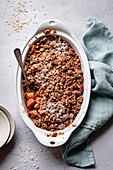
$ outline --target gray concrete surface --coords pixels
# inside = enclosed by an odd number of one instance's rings
[[[16,103],[15,83],[17,64],[13,54],[13,51],[15,47],[23,48],[26,42],[33,34],[36,30],[39,23],[45,19],[54,18],[58,19],[62,21],[67,25],[74,36],[80,40],[86,29],[85,25],[87,18],[92,17],[100,20],[104,22],[113,34],[113,0],[54,0],[35,0],[27,1],[24,3],[25,7],[22,7],[18,2],[24,2],[17,0],[0,0],[0,103],[4,106],[11,112],[14,117],[16,125],[16,129],[15,134],[11,142],[6,146],[0,150],[0,170],[9,170],[12,163],[12,169],[18,169],[24,170],[37,169],[33,165],[39,166],[39,169],[44,170],[46,169],[51,170],[75,170],[80,169],[66,164],[61,157],[60,152],[60,148],[48,148],[42,145],[38,142],[33,134],[29,128],[25,124],[21,118]],[[95,168],[90,168],[88,169],[103,170],[113,170],[113,124],[113,119],[112,119],[98,132],[97,132],[90,137],[93,147],[96,164]],[[28,21],[32,19],[28,25],[24,24],[22,29],[17,32],[14,30],[12,20],[14,21],[15,15],[17,13],[17,24],[18,22],[18,17],[20,17],[19,21],[22,22]],[[24,15],[21,11],[18,15],[17,10],[24,10],[24,8],[29,11]],[[30,160],[31,156],[34,156],[34,160]],[[41,148],[44,152],[39,152]],[[27,150],[31,147],[31,151]],[[29,133],[25,133],[26,130]],[[20,144],[21,148],[18,148]],[[19,7],[19,9],[15,7]]]

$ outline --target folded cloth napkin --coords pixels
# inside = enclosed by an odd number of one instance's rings
[[[113,115],[113,38],[107,27],[101,22],[94,19],[88,19],[87,22],[87,31],[83,37],[82,40],[82,45],[85,51],[88,58],[90,67],[91,75],[91,97],[88,110],[86,114],[85,118],[81,124],[72,134],[67,142],[62,146],[61,151],[62,156],[65,161],[73,166],[84,167],[90,166],[95,164],[93,152],[91,145],[88,138],[91,133],[97,130],[107,122]]]

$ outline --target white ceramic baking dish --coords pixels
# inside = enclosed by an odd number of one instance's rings
[[[78,54],[80,58],[82,69],[83,70],[84,82],[83,102],[81,108],[81,109],[77,116],[71,125],[62,130],[57,131],[58,134],[61,134],[54,137],[47,137],[47,134],[51,134],[56,132],[47,131],[37,127],[33,124],[32,120],[27,116],[25,102],[23,96],[22,86],[21,81],[21,70],[19,66],[18,65],[17,71],[16,84],[17,100],[19,108],[19,111],[22,118],[28,127],[32,130],[39,142],[46,146],[52,147],[56,147],[61,145],[65,143],[68,139],[71,134],[80,124],[85,116],[88,106],[90,97],[91,83],[90,72],[87,58],[85,53],[82,47],[78,41],[78,40],[73,37],[70,32],[62,22],[58,20],[52,19],[51,19],[43,22],[39,25],[37,30],[33,37],[27,42],[23,50],[22,54],[22,58],[23,62],[24,62],[26,55],[29,49],[29,48],[28,44],[32,44],[32,43],[36,42],[36,36],[37,38],[37,39],[43,36],[45,36],[44,35],[43,31],[47,28],[49,28],[52,30],[56,30],[58,35],[64,39],[64,40],[68,41],[73,48]],[[73,123],[75,126],[74,128],[72,125]]]

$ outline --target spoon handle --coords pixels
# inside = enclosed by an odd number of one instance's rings
[[[16,48],[14,51],[15,56],[18,62],[20,67],[21,67],[22,71],[23,74],[26,82],[28,88],[28,83],[26,75],[24,69],[22,61],[22,57],[21,52],[19,48]]]

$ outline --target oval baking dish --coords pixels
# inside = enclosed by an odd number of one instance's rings
[[[77,115],[75,119],[71,125],[62,130],[57,130],[57,132],[52,132],[50,131],[44,130],[35,126],[30,118],[28,117],[27,112],[26,106],[25,104],[25,100],[23,96],[22,79],[21,70],[19,66],[18,65],[17,71],[16,82],[16,86],[17,100],[19,108],[20,114],[22,118],[29,128],[32,130],[36,137],[40,142],[41,143],[46,146],[53,147],[59,146],[65,143],[68,139],[72,132],[79,126],[83,119],[86,113],[88,107],[90,96],[91,87],[91,83],[90,72],[87,58],[85,53],[82,47],[78,41],[74,38],[73,37],[70,32],[65,26],[62,22],[57,20],[51,19],[52,20],[47,20],[41,23],[38,28],[36,32],[32,38],[28,41],[23,50],[22,54],[22,58],[23,62],[24,62],[29,49],[28,43],[29,44],[34,44],[34,42],[35,42],[44,35],[43,31],[48,28],[49,28],[52,30],[56,30],[58,35],[64,40],[65,40],[69,43],[79,56],[83,73],[84,80],[83,85],[84,83],[83,101],[82,103],[80,112]],[[52,137],[54,136],[54,133],[57,133],[56,137]],[[37,36],[37,40],[36,38]]]

